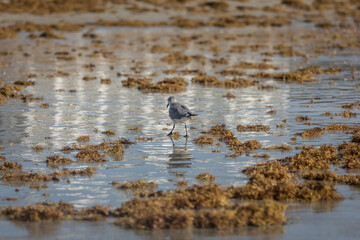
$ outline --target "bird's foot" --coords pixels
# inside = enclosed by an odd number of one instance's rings
[[[190,137],[188,135],[184,135],[185,139],[186,138]]]
[[[172,133],[171,131],[168,135],[167,133],[167,136],[171,136],[172,134]]]

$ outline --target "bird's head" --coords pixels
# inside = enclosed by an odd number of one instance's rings
[[[171,103],[176,101],[175,97],[171,96],[167,99],[168,103],[167,106],[168,108]]]

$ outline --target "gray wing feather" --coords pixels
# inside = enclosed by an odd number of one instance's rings
[[[190,110],[186,106],[176,102],[172,104],[169,111],[169,114],[172,119],[180,119],[184,117],[189,117],[193,115]]]

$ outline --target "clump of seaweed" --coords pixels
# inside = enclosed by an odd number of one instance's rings
[[[108,154],[123,154],[124,152],[124,145],[121,143],[117,143],[112,146],[105,149],[104,150],[105,153]]]
[[[12,99],[19,98],[21,97],[20,92],[24,90],[24,86],[14,85],[16,86],[6,85],[5,85],[0,88],[0,101],[3,101],[8,99]]]
[[[223,83],[224,87],[227,88],[234,88],[247,87],[254,86],[258,85],[258,81],[249,80],[247,79],[237,78],[233,78],[231,79],[226,79]]]
[[[244,169],[242,172],[247,175],[250,179],[261,178],[268,178],[274,180],[284,180],[293,179],[294,175],[290,172],[288,167],[280,162],[281,161],[268,161],[266,162],[258,163],[254,166],[250,166]]]
[[[137,87],[141,87],[139,86],[150,84],[152,80],[151,78],[128,78],[127,80],[123,80],[122,83],[123,86],[126,87],[132,88]]]
[[[260,158],[267,159],[271,157],[266,153],[262,154],[257,154],[251,155],[256,158]]]
[[[285,220],[284,212],[287,205],[271,201],[265,201],[261,203],[250,202],[239,205],[232,205],[227,193],[225,189],[213,184],[208,185],[187,187],[178,189],[174,191],[158,192],[144,199],[135,198],[125,203],[117,210],[119,217],[115,220],[114,224],[125,227],[143,229],[171,229],[191,227],[204,228],[231,229],[242,226],[253,225],[257,226],[283,223]]]
[[[277,112],[277,110],[273,109],[266,112],[266,113],[271,115],[275,115]]]
[[[39,152],[43,151],[44,147],[40,145],[37,145],[33,147],[33,151],[35,152]]]
[[[96,205],[88,208],[84,208],[79,210],[74,217],[75,220],[86,221],[101,221],[105,219],[106,217],[110,217],[113,213],[110,211],[109,207],[100,205]]]
[[[295,134],[298,135],[305,139],[310,139],[314,138],[321,137],[324,135],[324,131],[323,129],[319,127],[315,127],[315,128],[308,129],[300,133]]]
[[[68,165],[74,162],[72,159],[65,157],[61,157],[58,155],[51,155],[53,156],[48,156],[46,160],[47,166],[56,168],[62,165]]]
[[[194,227],[201,228],[230,229],[235,228],[243,226],[258,226],[273,225],[285,222],[285,216],[284,212],[286,208],[286,205],[270,200],[266,200],[259,203],[251,202],[247,202],[240,205],[236,205],[229,209],[207,209],[201,210],[195,215],[193,225]]]
[[[4,174],[2,178],[0,178],[0,180],[1,180],[8,183],[22,183],[20,182],[28,183],[47,182],[48,182],[56,179],[53,179],[49,176],[42,173],[36,173],[22,172],[20,173],[14,174],[12,173]]]
[[[325,130],[331,133],[331,132],[335,132],[340,131],[347,133],[351,133],[355,131],[360,131],[360,126],[355,125],[353,126],[345,124],[331,124],[333,125],[329,125],[325,126]]]
[[[223,82],[222,82],[217,78],[214,76],[206,75],[208,74],[204,73],[200,72],[201,73],[196,73],[196,74],[192,79],[192,83],[196,83],[204,86],[215,87],[219,87],[223,86]]]
[[[215,138],[205,136],[201,136],[199,137],[194,139],[194,142],[197,144],[203,145],[206,144],[211,144],[215,142]]]
[[[209,173],[200,173],[200,174],[196,176],[196,179],[200,181],[205,181],[214,182],[215,180],[215,176]]]
[[[277,90],[279,87],[271,85],[257,85],[258,90],[262,91],[265,90],[271,91],[273,90]]]
[[[136,132],[140,132],[141,130],[141,128],[137,126],[133,126],[135,127],[128,127],[128,130],[131,131]]]
[[[39,106],[42,108],[48,108],[50,105],[50,103],[43,103]]]
[[[231,133],[231,131],[227,129],[225,125],[214,125],[216,126],[212,126],[210,130],[205,132],[206,133],[213,135],[217,135],[217,136],[221,135],[225,135]]]
[[[102,78],[101,80],[101,84],[111,84],[112,82],[113,81],[109,78]]]
[[[336,147],[325,145],[323,145],[318,148],[310,148],[303,150],[299,153],[293,156],[282,159],[280,161],[287,165],[289,169],[293,171],[296,170],[301,170],[308,169],[306,170],[321,169],[329,169],[331,163],[338,163],[338,153]]]
[[[360,108],[360,101],[356,101],[358,102],[348,103],[344,104],[340,106],[341,108],[350,109],[352,109],[350,110],[354,109],[354,107]]]
[[[92,76],[84,76],[83,79],[85,81],[91,81],[96,79],[98,77]]]
[[[260,70],[269,69],[277,69],[279,68],[271,64],[263,63],[256,63],[246,62],[242,62],[238,64],[231,66],[234,68],[251,69],[262,69]]]
[[[340,113],[339,114],[335,113],[335,116],[341,116],[341,117],[349,119],[350,118],[357,117],[357,113],[352,112],[350,109],[348,110],[346,110]]]
[[[273,150],[288,151],[292,151],[292,147],[286,144],[281,144],[283,145],[276,146],[272,146],[264,148],[266,150]]]
[[[22,165],[16,162],[12,162],[6,161],[0,164],[0,170],[20,170],[21,172],[22,168]]]
[[[100,163],[105,162],[107,161],[104,154],[102,154],[97,151],[90,148],[85,148],[77,153],[76,157],[78,162],[96,163]]]
[[[139,142],[146,142],[153,141],[153,138],[151,137],[145,137],[139,136],[135,138],[137,139],[136,140]]]
[[[237,125],[237,130],[240,132],[262,132],[260,131],[268,132],[270,130],[269,126],[263,125]]]
[[[167,93],[175,93],[185,91],[188,84],[183,78],[179,77],[176,77],[172,78],[167,78],[162,81],[155,83],[156,84],[150,83],[138,86],[139,90],[145,93],[152,93],[156,92]]]
[[[107,131],[103,131],[102,134],[109,136],[114,136],[116,134],[115,131],[111,130],[105,130]]]
[[[200,59],[199,56],[194,56],[184,55],[181,51],[178,51],[171,53],[168,55],[161,58],[161,62],[162,61],[168,64],[172,64],[185,65],[191,62],[196,59]]]
[[[80,136],[75,140],[78,142],[89,142],[90,140],[90,136],[87,136],[83,135],[85,136]]]
[[[132,189],[130,190],[146,189],[150,189],[152,190],[157,188],[158,186],[159,185],[154,182],[148,182],[144,180],[138,180],[134,181],[128,181],[121,183],[114,181],[112,183],[113,186],[118,189],[123,190],[127,190]]]
[[[350,185],[360,186],[360,176],[358,175],[339,175],[333,172],[331,172],[327,170],[323,171],[313,171],[302,173],[302,177],[307,180],[324,181],[335,182]]]
[[[96,173],[97,169],[96,167],[87,167],[87,168],[82,170],[76,169],[69,169],[65,168],[58,171],[55,171],[50,174],[51,176],[58,177],[78,176],[86,176],[90,177],[94,175]]]
[[[231,157],[235,157],[242,154],[241,153],[241,152],[246,151],[256,150],[261,148],[261,143],[257,140],[249,140],[243,143],[239,141],[231,131],[227,129],[225,125],[214,125],[216,126],[212,126],[210,130],[203,132],[219,137],[218,141],[224,142],[228,145],[229,149],[235,152],[235,154],[231,155]]]
[[[308,121],[312,120],[311,119],[310,117],[306,116],[297,116],[296,119],[297,122]]]
[[[166,78],[163,80],[159,82],[155,83],[151,83],[153,79],[149,78],[129,78],[126,80],[122,81],[123,86],[128,87],[136,87],[141,91],[145,93],[154,93],[158,92],[165,93],[174,93],[178,92],[185,91],[188,84],[183,78],[179,77],[174,77],[172,78]]]
[[[39,203],[32,205],[20,207],[7,207],[2,210],[3,215],[7,216],[11,220],[31,222],[49,221],[64,220],[68,220],[72,219],[72,215],[75,211],[75,210],[72,204],[60,201],[59,203],[55,203],[47,202]]]
[[[310,181],[303,183],[296,183],[290,180],[277,181],[266,178],[258,178],[260,177],[251,179],[249,183],[244,186],[238,187],[230,187],[228,190],[232,197],[238,199],[255,199],[259,200],[266,199],[270,199],[284,201],[307,201],[334,200],[339,200],[344,198],[341,195],[337,193],[333,185],[323,182]]]
[[[188,181],[184,180],[180,181],[177,181],[175,185],[181,187],[187,186],[188,185]]]
[[[18,80],[14,82],[14,85],[27,86],[31,86],[35,85],[35,81],[27,80]]]
[[[231,99],[236,98],[236,95],[232,94],[234,93],[229,92],[225,95],[222,96],[228,99]]]
[[[347,143],[343,143],[338,146],[339,154],[339,156],[342,162],[343,162],[343,166],[341,167],[348,169],[360,169],[360,146],[358,143],[354,142],[351,142]]]
[[[351,141],[359,144],[360,142],[360,131],[358,131],[354,133],[352,137]]]

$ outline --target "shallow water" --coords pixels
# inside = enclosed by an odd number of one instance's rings
[[[142,179],[157,182],[160,190],[175,189],[175,182],[186,179],[190,185],[198,183],[195,178],[199,173],[208,172],[216,177],[216,183],[224,186],[245,184],[248,180],[241,170],[262,160],[251,155],[262,154],[265,150],[250,152],[236,158],[225,157],[232,152],[223,144],[216,142],[210,146],[197,146],[192,140],[215,124],[225,124],[241,142],[257,138],[264,147],[285,144],[292,146],[294,150],[289,152],[266,151],[273,160],[297,153],[296,146],[329,144],[336,145],[350,139],[351,135],[340,133],[325,133],[323,137],[305,140],[298,136],[296,141],[291,140],[294,135],[306,129],[337,123],[359,124],[358,118],[345,119],[341,117],[330,118],[321,114],[325,112],[338,113],[344,111],[338,106],[360,100],[359,89],[354,86],[360,82],[351,78],[352,69],[360,70],[360,56],[355,52],[340,52],[332,58],[322,56],[310,59],[305,65],[314,64],[323,67],[337,66],[343,68],[343,72],[337,75],[317,75],[319,82],[304,84],[286,84],[269,80],[259,80],[263,83],[279,86],[275,91],[260,91],[255,87],[228,89],[204,87],[191,83],[191,74],[183,76],[189,83],[185,92],[173,95],[199,116],[187,124],[193,128],[189,130],[190,137],[186,140],[184,126],[178,125],[175,130],[181,133],[179,139],[172,139],[166,135],[172,127],[166,107],[168,94],[153,93],[145,94],[137,90],[123,87],[121,83],[127,77],[117,76],[117,72],[130,73],[134,62],[142,61],[144,68],[141,74],[148,75],[154,72],[158,74],[154,79],[161,80],[166,76],[162,71],[173,67],[160,61],[165,54],[150,54],[149,50],[154,42],[158,44],[172,42],[176,35],[187,36],[197,35],[201,37],[231,34],[245,36],[235,41],[240,44],[250,41],[270,47],[276,44],[276,33],[258,28],[227,29],[209,28],[190,30],[163,27],[157,28],[97,27],[94,32],[104,41],[98,48],[114,53],[108,57],[87,57],[97,47],[88,40],[81,37],[84,32],[66,33],[66,40],[38,41],[29,41],[26,33],[16,40],[2,40],[4,48],[14,49],[21,44],[23,52],[14,51],[13,55],[0,57],[2,62],[10,62],[10,66],[3,66],[0,70],[3,74],[2,79],[6,84],[24,78],[25,73],[37,73],[36,85],[27,87],[24,92],[44,97],[44,101],[23,103],[19,100],[10,100],[1,105],[0,120],[0,145],[5,147],[1,153],[9,160],[21,163],[25,171],[47,172],[54,171],[46,166],[46,156],[57,154],[75,159],[76,152],[65,154],[59,150],[76,142],[76,138],[83,135],[90,135],[90,143],[100,143],[104,138],[113,140],[122,137],[135,141],[137,136],[152,137],[151,142],[137,142],[126,149],[123,157],[107,157],[109,161],[99,165],[97,173],[92,177],[70,177],[71,184],[65,181],[46,183],[47,187],[41,190],[31,189],[27,186],[11,186],[0,182],[0,207],[26,205],[46,200],[57,202],[61,200],[72,203],[77,207],[87,207],[97,204],[119,206],[133,195],[115,189],[110,182]],[[119,237],[128,239],[149,238],[191,239],[195,238],[230,239],[241,237],[255,239],[302,239],[309,236],[319,239],[332,238],[350,239],[359,236],[360,193],[358,188],[338,186],[339,190],[347,199],[330,207],[328,203],[310,204],[295,204],[287,210],[288,225],[267,228],[246,228],[231,232],[225,232],[212,230],[138,231],[123,230],[108,223],[64,222],[56,224],[42,223],[23,223],[13,224],[5,220],[0,221],[1,237],[8,239],[37,238],[81,239],[90,234],[96,239],[104,234],[110,239]],[[301,58],[282,58],[274,56],[269,61],[280,69],[267,72],[287,72],[305,64]],[[221,51],[217,57],[230,56],[230,65],[245,61],[258,61],[262,59],[258,52],[245,51],[242,55]],[[240,124],[262,124],[270,126],[270,132],[238,132],[235,127]],[[52,53],[70,48],[75,50],[70,54],[77,56],[75,61],[67,62],[56,59]],[[183,69],[195,69],[200,67],[209,74],[219,71],[223,66],[200,65],[195,62],[187,65]],[[191,54],[202,54],[208,59],[213,58],[213,53],[190,44],[184,53]],[[310,117],[312,125],[308,126],[295,120],[298,115]],[[59,70],[70,73],[68,77],[45,77]],[[85,169],[89,164],[73,163],[69,168]],[[100,132],[111,129],[117,133],[114,137],[108,137]],[[113,79],[110,85],[100,84],[100,77]],[[46,148],[37,154],[31,149],[37,144]],[[238,97],[230,100],[222,96],[230,91]],[[229,42],[219,40],[217,45],[226,50]],[[82,66],[89,63],[97,65],[92,72]],[[89,81],[81,80],[85,76],[96,76],[97,80]],[[15,197],[19,200],[15,202],[5,201],[4,197]],[[249,36],[245,33],[254,32],[267,38]],[[42,102],[50,103],[50,108],[39,108]],[[130,131],[129,127],[141,127],[141,132]],[[287,120],[284,130],[276,126]],[[272,109],[278,112],[274,115],[265,113]],[[290,30],[294,32],[303,30],[300,26]],[[173,173],[183,173],[184,177],[178,177]],[[246,70],[247,75],[258,70]],[[30,57],[23,57],[24,52],[30,53]],[[333,80],[337,85],[328,85]],[[43,193],[49,193],[49,197],[44,197]],[[285,28],[277,31],[291,31]],[[10,229],[6,234],[3,229]],[[76,92],[68,91],[76,88]]]

